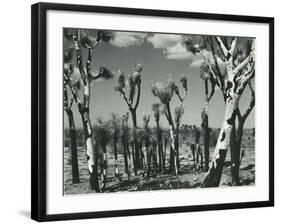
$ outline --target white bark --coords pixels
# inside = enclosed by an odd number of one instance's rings
[[[217,141],[215,150],[212,158],[212,162],[216,168],[216,161],[219,157],[219,151],[222,150],[229,150],[227,149],[231,146],[230,145],[231,132],[233,128],[234,120],[233,118],[236,110],[238,107],[239,102],[240,98],[240,95],[236,94],[233,94],[229,97],[233,97],[232,99],[227,102],[225,112],[224,118],[221,130]]]
[[[93,143],[91,137],[89,137],[86,139],[86,143],[87,153],[86,151],[88,158],[88,169],[90,173],[93,173],[94,159],[94,150]]]

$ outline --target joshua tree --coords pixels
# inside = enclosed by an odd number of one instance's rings
[[[173,169],[176,176],[178,172],[176,158],[177,158],[175,146],[175,128],[174,124],[170,107],[170,103],[174,93],[177,95],[180,101],[181,105],[186,97],[187,93],[187,78],[184,76],[180,79],[182,86],[184,90],[184,95],[185,96],[181,97],[178,86],[175,83],[174,79],[170,76],[166,85],[160,84],[162,83],[154,82],[152,84],[152,92],[154,96],[159,98],[160,102],[163,104],[164,108],[164,113],[166,117],[169,124],[170,136],[170,147],[172,155],[173,161]]]
[[[204,162],[205,164],[204,168],[205,172],[207,172],[209,168],[209,145],[210,137],[209,128],[209,124],[208,113],[209,103],[214,94],[215,88],[215,81],[210,73],[208,66],[206,63],[202,63],[200,69],[200,76],[203,81],[204,81],[205,97],[205,105],[202,111],[201,117],[202,119],[201,127],[202,127],[204,134],[204,157],[205,161]],[[209,95],[209,82],[211,86],[211,91]]]
[[[64,28],[64,37],[69,40],[74,44],[76,55],[76,60],[75,65],[78,69],[79,79],[74,85],[71,79],[71,74],[64,74],[65,79],[67,83],[71,88],[74,99],[78,106],[79,111],[82,120],[87,150],[88,168],[90,176],[90,183],[91,189],[96,191],[96,193],[100,191],[99,187],[97,167],[96,161],[96,157],[97,153],[94,147],[93,141],[92,139],[93,135],[89,112],[90,110],[91,85],[90,85],[92,81],[101,78],[108,79],[113,77],[113,74],[107,69],[103,67],[100,68],[98,74],[94,75],[91,69],[91,64],[93,55],[93,51],[96,46],[103,41],[109,41],[111,37],[109,33],[102,31],[97,31],[97,36],[95,39],[82,30],[78,29],[75,30],[74,35],[68,30]],[[83,102],[80,98],[78,92],[78,83],[81,83],[83,88]],[[83,48],[89,53],[86,60],[83,57]],[[84,65],[85,60],[86,61],[86,65]]]
[[[141,90],[141,73],[143,69],[142,65],[140,64],[135,64],[134,68],[133,73],[132,73],[128,75],[128,79],[129,93],[127,97],[126,92],[126,83],[125,76],[123,72],[119,71],[118,86],[114,89],[119,92],[120,92],[120,94],[123,98],[127,105],[131,114],[133,123],[134,130],[133,131],[133,145],[134,143],[133,152],[136,155],[133,155],[134,166],[136,176],[137,175],[137,171],[138,169],[142,169],[141,163],[141,159],[139,143],[136,137],[137,122],[137,118],[136,113],[140,100]]]
[[[150,120],[150,115],[145,115],[144,113],[143,118],[143,130],[142,135],[144,136],[140,137],[143,139],[145,148],[146,150],[146,154],[147,160],[146,158],[147,164],[147,177],[151,176],[150,175],[151,165],[151,158],[152,154],[150,138],[151,133],[150,129],[148,125]]]
[[[164,150],[163,155],[163,171],[165,171],[166,167],[166,154],[168,142],[168,138],[166,135],[164,138],[164,148],[163,152]]]
[[[93,131],[95,132],[95,136],[94,136],[96,143],[102,150],[102,156],[100,156],[100,165],[102,174],[101,177],[101,190],[104,191],[105,189],[106,184],[107,168],[107,158],[106,151],[107,146],[109,143],[111,138],[111,134],[109,130],[108,124],[104,122],[103,121],[101,117],[98,117],[97,120],[97,124],[98,125],[94,126]]]
[[[179,105],[181,106],[175,108],[174,114],[175,124],[176,124],[175,129],[175,149],[177,158],[176,159],[176,164],[179,169],[180,164],[179,157],[179,139],[180,125],[182,116],[184,112],[184,109],[182,105]]]
[[[236,141],[242,133],[238,131],[236,134],[235,121],[237,116],[240,117],[239,102],[242,94],[246,86],[248,86],[252,92],[249,109],[254,107],[254,93],[250,85],[248,85],[255,74],[255,44],[254,40],[243,38],[218,37],[210,36],[205,37],[199,36],[192,37],[186,36],[184,41],[188,50],[195,53],[200,53],[203,57],[204,61],[209,68],[209,72],[212,76],[216,85],[218,86],[222,93],[226,106],[223,123],[209,170],[202,187],[207,187],[218,186],[221,178],[222,170],[226,154],[228,148],[230,148],[232,157],[232,172],[233,184],[237,185],[239,181],[239,156],[241,148],[237,147]],[[246,111],[244,115],[245,121],[248,116],[251,109]],[[222,64],[224,68],[224,72],[221,71]],[[238,118],[238,125],[242,120]],[[219,60],[221,60],[221,65],[220,67]]]
[[[160,172],[165,169],[165,159],[163,153],[162,135],[162,130],[161,130],[159,122],[160,122],[160,113],[162,112],[161,108],[161,104],[157,103],[156,103],[152,105],[152,109],[154,113],[154,116],[156,124],[156,129],[157,143],[159,163],[158,162]]]
[[[129,180],[130,174],[130,173],[128,161],[128,156],[130,159],[129,144],[129,130],[128,123],[129,113],[126,113],[126,114],[122,116],[122,124],[121,128],[122,132],[121,133],[121,137],[123,148],[123,152],[125,167],[125,172],[127,175]]]
[[[112,134],[111,132],[113,143],[113,147],[115,162],[115,177],[117,177],[119,178],[118,161],[117,145],[120,135],[120,121],[117,116],[116,114],[112,113],[111,116],[110,124],[111,130]]]
[[[71,155],[72,175],[72,180],[73,184],[78,183],[79,183],[79,173],[78,160],[77,153],[76,134],[75,123],[73,114],[72,110],[73,100],[73,96],[69,101],[68,95],[67,84],[65,78],[64,79],[64,84],[63,82],[64,92],[64,109],[68,117],[69,122],[70,136],[70,149]],[[64,73],[68,75],[73,72],[73,67],[71,63],[72,53],[73,55],[73,49],[66,49],[64,52]]]

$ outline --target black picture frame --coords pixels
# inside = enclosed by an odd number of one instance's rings
[[[215,210],[262,207],[274,206],[274,18],[266,17],[262,17],[201,13],[177,11],[170,11],[143,9],[95,6],[66,4],[44,3],[32,4],[32,13],[31,22],[32,28],[31,32],[32,38],[31,50],[32,68],[32,80],[31,84],[32,88],[31,122],[32,132],[31,137],[32,149],[31,162],[32,160],[31,173],[32,180],[31,185],[31,193],[32,197],[31,204],[31,218],[38,221],[47,221],[109,217],[170,213]],[[59,214],[54,214],[50,215],[46,214],[46,128],[48,124],[46,117],[46,57],[46,14],[48,10],[57,10],[93,13],[105,13],[144,16],[199,19],[222,21],[245,22],[261,23],[269,25],[269,112],[269,187],[269,200],[265,201],[204,205],[188,206],[166,207],[140,209],[77,213]]]

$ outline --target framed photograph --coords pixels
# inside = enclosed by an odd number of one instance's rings
[[[187,12],[46,3],[32,5],[32,220],[45,221],[139,215],[274,206],[274,18]]]

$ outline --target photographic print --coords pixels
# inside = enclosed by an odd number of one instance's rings
[[[63,156],[63,186],[65,195],[95,193],[105,193],[188,189],[215,187],[236,187],[255,185],[255,74],[256,63],[255,37],[233,36],[190,34],[140,32],[63,27],[63,62],[63,125],[64,129]]]
[[[31,218],[38,221],[46,221],[171,213],[242,208],[267,207],[274,205],[274,18],[265,17],[128,8],[46,3],[39,3],[32,6],[32,84],[32,110],[31,207]]]

